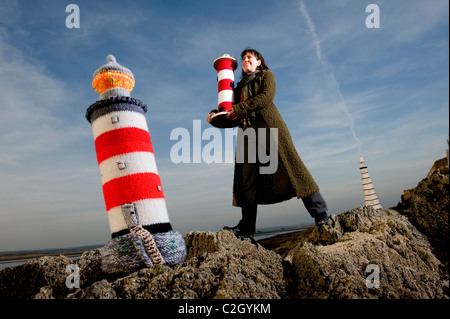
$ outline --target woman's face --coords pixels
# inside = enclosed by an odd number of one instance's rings
[[[249,52],[246,52],[242,59],[242,68],[245,73],[249,74],[256,71],[258,66],[262,65],[261,64],[261,60],[258,60],[254,55]]]

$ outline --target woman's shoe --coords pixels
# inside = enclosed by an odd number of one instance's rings
[[[327,212],[324,212],[316,214],[315,218],[315,222],[316,226],[320,226],[326,223],[328,219],[328,217]]]
[[[230,231],[238,238],[248,238],[253,239],[255,233],[243,231],[238,225],[234,227],[225,226],[221,229]]]

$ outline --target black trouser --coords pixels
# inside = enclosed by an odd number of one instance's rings
[[[254,147],[256,144],[257,127],[255,136],[250,136],[247,141],[246,147],[244,149],[244,157],[245,159],[241,165],[242,171],[242,192],[241,196],[242,206],[242,218],[237,226],[244,232],[247,233],[254,233],[255,231],[257,212],[256,187],[259,166],[258,161],[254,162],[249,162],[249,155],[248,153],[249,147]]]
[[[253,202],[253,204],[242,205],[242,218],[237,226],[246,233],[254,233],[256,229],[257,209],[257,204]],[[327,212],[327,205],[320,192],[316,192],[311,195],[301,198],[303,202],[305,207],[309,213],[313,218],[319,213]]]
[[[320,192],[318,191],[308,196],[301,198],[303,202],[305,207],[311,216],[314,217],[318,214],[320,213],[327,212],[327,205]]]

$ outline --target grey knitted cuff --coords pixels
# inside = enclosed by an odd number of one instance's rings
[[[151,260],[147,254],[139,236],[135,234],[126,234],[126,235],[109,240],[108,242],[101,251],[102,257],[102,271],[106,273],[128,273],[136,271],[142,268],[149,268],[153,265]]]
[[[158,249],[162,256],[166,265],[175,265],[185,260],[186,254],[186,247],[184,239],[179,232],[173,231],[161,233],[152,234],[154,240]]]

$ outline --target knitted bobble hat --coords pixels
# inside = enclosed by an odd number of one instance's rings
[[[94,72],[92,85],[96,92],[100,94],[99,100],[103,100],[113,96],[122,96],[129,97],[132,90],[135,84],[135,80],[132,72],[127,68],[118,63],[113,55],[109,54],[107,57],[107,64],[103,65]]]

